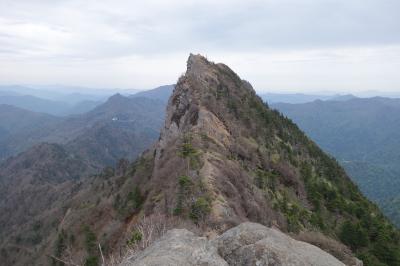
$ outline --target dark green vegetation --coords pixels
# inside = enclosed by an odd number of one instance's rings
[[[133,190],[128,193],[125,198],[122,198],[120,194],[118,193],[115,198],[113,206],[115,210],[117,210],[121,217],[128,217],[134,213],[132,212],[139,212],[141,208],[144,200],[140,189],[138,186],[134,186]]]
[[[61,257],[62,255],[65,250],[66,250],[67,246],[67,236],[64,230],[60,230],[62,231],[58,233],[57,238],[55,243],[54,252],[54,258],[51,258],[52,262],[52,265],[56,266],[57,265],[63,265],[63,263],[56,259],[62,258]]]
[[[188,217],[196,223],[203,221],[205,217],[209,214],[211,209],[210,200],[200,180],[198,180],[195,184],[190,176],[189,177],[191,170],[197,169],[199,165],[199,151],[195,149],[192,143],[192,138],[191,134],[185,134],[183,138],[182,144],[178,151],[178,155],[186,161],[186,173],[178,177],[178,193],[176,201],[176,206],[173,211],[174,215],[179,215],[184,217]]]
[[[376,202],[393,222],[400,226],[400,155],[400,99],[376,98],[363,99],[357,98],[346,101],[319,101],[303,104],[277,104],[273,106],[281,111],[287,116],[292,119],[314,140],[326,151],[333,155],[346,170],[367,197]]]
[[[141,241],[143,237],[141,232],[137,231],[139,230],[134,230],[132,233],[131,237],[130,238],[127,242],[128,245],[134,245]]]
[[[97,244],[97,238],[95,234],[90,228],[89,226],[84,226],[83,231],[85,238],[85,248],[88,255],[85,259],[84,261],[84,265],[87,266],[97,266],[99,263],[99,252]]]
[[[300,169],[308,200],[313,206],[311,210],[309,209],[293,196],[293,188],[290,184],[285,184],[285,180],[279,174],[272,172],[265,172],[258,170],[255,179],[257,186],[269,192],[269,196],[272,200],[276,200],[281,211],[286,217],[288,224],[288,230],[296,232],[302,228],[315,228],[329,235],[338,237],[342,242],[350,247],[356,255],[365,260],[365,265],[376,265],[378,261],[384,265],[400,265],[400,234],[385,218],[375,206],[362,196],[355,185],[347,178],[345,173],[336,161],[324,153],[299,130],[296,125],[276,112],[259,107],[253,102],[249,107],[254,106],[256,111],[260,114],[269,132],[276,132],[280,139],[280,151],[276,150],[276,154],[280,154],[282,161],[290,162],[291,167]],[[277,144],[265,141],[268,150],[272,151],[277,148]],[[258,116],[249,114],[253,119]],[[276,180],[280,180],[280,184],[276,185]],[[313,160],[307,159],[308,155]]]

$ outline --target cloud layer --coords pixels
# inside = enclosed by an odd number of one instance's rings
[[[0,83],[37,83],[42,84],[57,83],[104,87],[150,88],[158,85],[175,82],[176,78],[185,70],[185,61],[189,52],[206,54],[211,60],[224,62],[231,65],[239,74],[253,83],[258,90],[312,91],[328,89],[337,91],[383,90],[400,90],[400,79],[396,71],[400,62],[400,19],[398,13],[400,2],[393,0],[323,0],[237,1],[233,0],[171,1],[85,0],[3,0],[0,4]]]

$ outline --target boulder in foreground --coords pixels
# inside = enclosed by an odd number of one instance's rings
[[[131,257],[125,259],[121,265],[125,266],[132,265],[144,266],[169,265],[207,265],[211,266],[234,265],[256,265],[263,266],[272,265],[277,266],[281,265],[302,266],[343,266],[344,264],[331,255],[317,247],[294,239],[276,229],[266,227],[260,224],[247,222],[229,230],[212,240],[208,240],[204,237],[199,237],[185,229],[174,229],[169,231],[160,239],[144,250]]]

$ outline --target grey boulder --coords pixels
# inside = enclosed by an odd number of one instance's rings
[[[213,241],[215,246],[217,246],[219,253],[229,265],[253,265],[262,266],[273,265],[302,266],[344,266],[344,264],[334,257],[317,247],[307,243],[296,240],[283,233],[276,229],[266,227],[260,224],[247,222],[242,224],[227,231],[218,237]]]
[[[185,229],[174,229],[169,231],[160,239],[144,250],[133,256],[124,260],[121,265],[126,266],[130,265],[145,266],[158,266],[162,265],[169,266],[190,266],[194,265],[211,266],[227,266],[228,264],[218,255],[216,247],[204,237],[198,237],[191,232]]]
[[[344,264],[334,257],[317,247],[307,243],[295,240],[277,229],[269,228],[259,224],[247,222],[229,230],[212,240],[208,240],[204,237],[199,237],[185,229],[174,229],[169,231],[160,239],[144,250],[124,260],[121,265],[126,266],[130,265],[147,266],[165,265],[168,266],[194,265],[207,266],[243,265],[270,266],[344,266]]]

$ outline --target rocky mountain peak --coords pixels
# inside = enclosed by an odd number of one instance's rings
[[[165,124],[156,147],[153,175],[154,180],[162,179],[163,184],[173,186],[181,176],[189,177],[191,183],[201,183],[202,189],[194,188],[193,194],[195,198],[183,203],[186,207],[181,208],[188,210],[190,205],[199,199],[207,198],[210,211],[210,220],[225,227],[228,222],[238,223],[249,219],[265,223],[277,223],[284,227],[284,217],[272,210],[273,206],[265,199],[262,192],[255,188],[256,173],[261,169],[266,173],[275,171],[284,177],[286,184],[306,205],[305,190],[298,172],[284,157],[281,146],[286,142],[281,135],[294,133],[303,137],[296,127],[288,129],[293,125],[268,108],[257,95],[249,83],[240,79],[238,75],[224,64],[216,64],[209,61],[204,56],[191,54],[188,59],[186,73],[179,79],[168,104]],[[177,199],[166,195],[167,207],[173,209],[173,205],[182,205]],[[173,194],[179,193],[179,184]],[[300,147],[292,147],[300,151]]]
[[[276,227],[285,232],[314,231],[329,231],[331,235],[340,235],[343,229],[350,223],[359,223],[359,217],[354,216],[351,206],[364,206],[364,212],[373,215],[379,211],[364,198],[340,166],[320,149],[291,121],[276,111],[271,109],[258,97],[250,84],[242,79],[226,65],[213,63],[200,55],[189,55],[186,73],[179,78],[168,104],[165,124],[156,147],[151,176],[143,188],[149,193],[144,208],[147,213],[160,212],[189,218],[195,223],[206,224],[204,231],[221,232],[246,220]],[[332,251],[342,245],[323,235],[318,245]],[[308,236],[308,243],[314,243],[314,236]],[[339,257],[344,252],[335,251]],[[344,254],[343,261],[349,259]]]
[[[187,71],[189,72],[196,73],[200,73],[205,71],[205,70],[213,65],[213,63],[207,60],[207,58],[199,54],[195,55],[196,54],[190,54],[187,61]]]
[[[204,56],[191,54],[188,59],[186,73],[179,79],[177,84],[169,101],[164,129],[162,131],[158,151],[158,155],[167,142],[180,134],[187,134],[191,131],[197,132],[201,132],[213,135],[220,129],[223,131],[227,130],[221,121],[223,120],[230,121],[234,117],[223,117],[228,113],[235,111],[242,101],[248,98],[252,98],[262,104],[261,100],[256,98],[255,92],[249,83],[241,80],[230,68],[223,64],[216,64],[207,60]],[[215,136],[222,142],[224,137],[220,136]],[[222,135],[226,135],[225,131]]]

